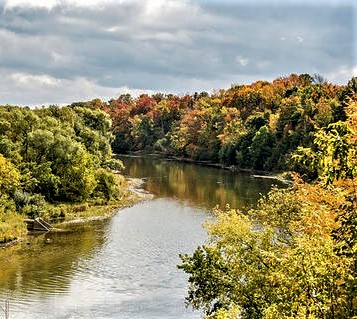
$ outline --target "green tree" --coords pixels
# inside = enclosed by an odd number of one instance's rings
[[[352,132],[349,128],[346,122],[339,122],[330,124],[326,129],[321,129],[315,133],[314,146],[313,148],[299,147],[293,157],[297,163],[304,165],[305,171],[314,172],[323,180],[325,184],[331,184],[334,180],[344,178],[351,178],[356,175],[357,169],[354,164],[352,154],[355,154],[355,146],[349,143],[349,139]]]
[[[119,190],[117,186],[117,182],[115,176],[107,170],[102,168],[96,171],[95,176],[97,183],[96,187],[94,190],[94,194],[104,199],[108,202],[111,200],[116,199],[119,195]]]
[[[263,169],[267,166],[265,164],[267,160],[268,160],[272,153],[272,149],[274,145],[274,136],[269,130],[268,126],[262,126],[258,131],[253,138],[251,146],[249,148],[250,157],[252,161],[252,167],[256,169]]]
[[[56,175],[60,176],[61,180],[59,194],[62,199],[75,202],[79,202],[87,200],[93,192],[97,183],[95,179],[95,169],[94,162],[91,155],[86,151],[82,145],[78,143],[72,143],[69,147],[70,153],[66,155],[66,161],[62,162],[58,161],[56,167]]]

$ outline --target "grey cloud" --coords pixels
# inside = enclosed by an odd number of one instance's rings
[[[348,81],[348,72],[337,70],[352,70],[354,66],[354,55],[353,8],[349,6],[238,5],[216,1],[196,3],[173,1],[163,2],[161,7],[153,8],[148,6],[149,2],[135,1],[120,4],[108,3],[100,8],[63,5],[56,6],[52,10],[20,7],[0,11],[0,66],[3,73],[10,74],[22,73],[37,76],[46,75],[63,83],[74,83],[77,88],[80,79],[87,79],[87,83],[92,83],[92,89],[98,89],[98,96],[107,88],[111,93],[122,87],[160,91],[191,92],[197,90],[215,89],[239,82],[249,82],[260,79],[269,79],[291,73],[311,73],[340,74],[333,80]],[[0,94],[0,103],[11,103],[11,95]],[[65,96],[61,99],[60,93],[56,93],[52,102],[66,100]],[[14,81],[3,83],[11,92]],[[68,90],[64,90],[63,95],[68,94],[67,100],[73,96]],[[38,97],[39,102],[50,99],[47,93],[45,98]],[[39,82],[33,81],[34,90]],[[46,91],[43,85],[39,91]]]

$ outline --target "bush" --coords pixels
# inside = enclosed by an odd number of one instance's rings
[[[5,243],[19,238],[25,234],[26,232],[26,227],[22,216],[18,214],[13,211],[8,211],[5,213],[4,211],[0,212],[0,243]]]
[[[18,191],[14,193],[14,201],[16,205],[16,210],[21,214],[25,215],[29,218],[35,218],[44,216],[46,212],[48,205],[45,200],[44,196],[37,194],[32,195],[28,193],[24,192]]]
[[[94,191],[94,196],[101,197],[99,198],[104,198],[107,202],[109,201],[117,198],[119,194],[119,190],[116,179],[114,174],[106,170],[101,168],[96,171],[96,175],[97,185]]]

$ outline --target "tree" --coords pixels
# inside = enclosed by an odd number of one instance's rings
[[[20,175],[16,167],[1,154],[0,155],[0,195],[3,194],[10,194],[14,192],[20,185]]]
[[[325,129],[321,129],[315,133],[314,148],[305,148],[301,146],[299,147],[293,157],[297,163],[301,163],[305,166],[305,170],[316,172],[319,177],[323,180],[325,184],[331,184],[336,179],[351,178],[356,175],[357,169],[355,165],[355,146],[349,143],[349,139],[352,132],[349,128],[346,122],[339,122],[331,124]]]
[[[66,145],[66,149],[70,152],[62,155],[65,157],[61,161],[58,157],[55,167],[55,174],[60,177],[61,181],[59,191],[59,195],[62,200],[67,200],[73,202],[81,202],[87,200],[93,192],[97,183],[95,177],[95,165],[92,156],[86,151],[82,145],[71,141],[70,144]]]
[[[274,145],[274,137],[267,126],[262,126],[258,131],[253,138],[251,146],[249,148],[250,157],[252,161],[252,167],[256,169],[262,169],[266,168],[266,162],[272,153],[272,149]]]
[[[295,156],[316,171],[318,179],[315,184],[306,184],[297,179],[293,187],[285,190],[274,189],[265,197],[260,200],[257,207],[245,213],[227,208],[224,212],[216,209],[217,221],[207,225],[211,240],[208,245],[197,248],[193,255],[181,255],[182,263],[179,267],[189,274],[189,292],[186,301],[196,309],[202,309],[208,318],[228,318],[232,315],[245,319],[261,318],[266,319],[321,318],[330,319],[341,318],[345,319],[357,317],[357,270],[356,241],[357,237],[356,146],[356,104],[352,100],[346,109],[347,121],[333,123],[315,133],[313,148],[299,149],[300,154]]]
[[[355,295],[351,296],[351,279],[356,273],[351,274],[354,256],[336,253],[337,244],[331,234],[341,226],[336,218],[347,203],[344,189],[337,187],[332,192],[318,185],[298,184],[295,188],[288,190],[274,190],[260,201],[257,208],[245,213],[227,208],[225,211],[216,210],[217,222],[207,224],[211,240],[208,245],[197,248],[193,255],[181,255],[182,263],[179,267],[189,274],[189,289],[187,301],[195,309],[202,309],[208,318],[221,318],[233,311],[242,319],[262,318],[266,319],[319,318],[348,318],[356,314],[355,306],[357,301]]]

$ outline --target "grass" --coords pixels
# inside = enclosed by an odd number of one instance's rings
[[[20,238],[25,235],[27,231],[23,216],[20,215],[14,212],[9,211],[5,213],[4,212],[0,212],[0,243],[6,243],[17,239]]]
[[[131,190],[128,183],[121,189],[124,189],[117,199],[106,201],[101,198],[95,198],[83,203],[62,203],[49,205],[45,218],[52,220],[72,221],[73,220],[89,220],[97,218],[107,218],[113,215],[117,209],[128,207],[144,199],[139,195]]]
[[[135,191],[136,186],[133,181],[125,181],[122,176],[117,176],[117,182],[120,190],[113,200],[107,201],[102,198],[93,198],[83,203],[61,203],[51,204],[47,203],[44,210],[45,212],[41,217],[51,222],[86,221],[96,219],[103,219],[111,217],[118,209],[128,207],[146,198]],[[24,216],[9,210],[6,213],[2,210],[0,210],[0,243],[7,243],[22,238],[26,235],[27,231],[24,221]]]

